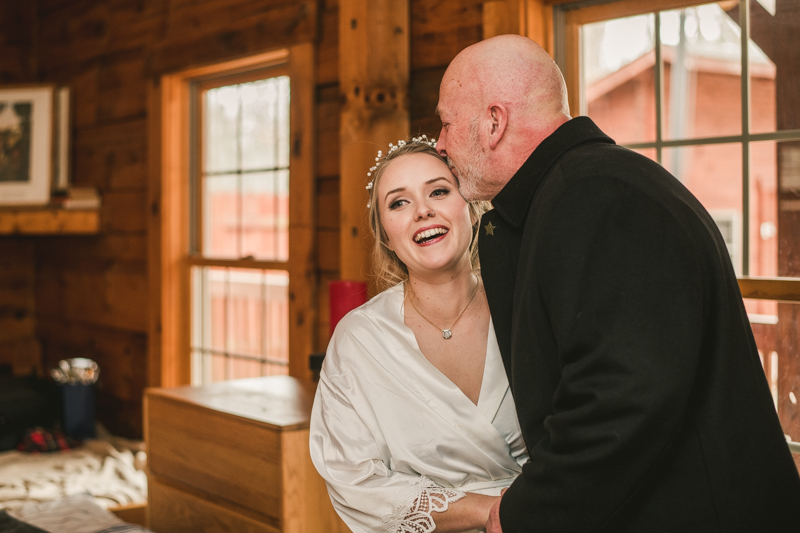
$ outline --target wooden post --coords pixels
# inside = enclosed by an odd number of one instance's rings
[[[290,164],[292,185],[290,190],[289,269],[290,279],[289,318],[289,375],[310,380],[309,357],[315,347],[317,314],[315,307],[317,280],[317,266],[314,253],[315,217],[314,167],[316,159],[316,152],[314,140],[315,88],[314,66],[316,62],[315,47],[311,42],[290,47],[289,69],[291,80],[291,155]]]
[[[340,60],[339,69],[343,107],[341,112],[340,139],[340,275],[342,279],[366,281],[370,274],[369,252],[371,245],[366,217],[368,170],[372,166],[378,150],[386,151],[389,142],[395,143],[409,135],[408,89],[409,83],[409,9],[407,0],[340,0],[339,11]]]
[[[554,52],[552,11],[552,7],[545,4],[544,0],[492,0],[483,3],[483,38],[486,39],[497,35],[508,34],[517,34],[526,36],[537,42],[541,46],[552,56]]]

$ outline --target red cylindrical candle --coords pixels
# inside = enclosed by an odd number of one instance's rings
[[[339,321],[343,317],[350,311],[367,302],[367,283],[349,280],[337,280],[329,283],[330,332],[332,334]]]

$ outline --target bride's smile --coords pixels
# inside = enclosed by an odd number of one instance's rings
[[[417,231],[414,236],[414,241],[421,246],[425,246],[440,242],[449,231],[449,229],[440,225],[436,225],[423,228]]]

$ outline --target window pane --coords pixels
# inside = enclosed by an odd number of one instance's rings
[[[286,169],[280,171],[246,174],[242,178],[242,256],[251,255],[259,259],[281,261],[288,261],[289,187],[289,173]]]
[[[779,243],[777,185],[777,142],[769,142],[750,143],[750,174],[749,193],[750,215],[750,275],[761,277],[774,277],[778,275],[778,247]]]
[[[800,442],[800,407],[798,403],[800,392],[796,377],[800,371],[800,348],[797,333],[800,329],[800,304],[745,299],[745,304],[750,315],[751,325],[770,389],[780,418],[784,433],[790,436],[793,441]],[[750,309],[760,309],[763,313],[754,317]],[[800,456],[794,455],[796,464],[800,467]]]
[[[288,167],[289,131],[289,77],[282,76],[239,85],[242,104],[242,138],[241,142],[243,170],[263,170]]]
[[[741,144],[726,144],[704,145],[663,149],[663,165],[685,185],[701,202],[715,220],[726,243],[736,272],[740,275],[742,268],[742,205],[742,163]]]
[[[230,172],[238,169],[238,150],[237,146],[239,139],[240,98],[238,86],[226,86],[206,91],[204,101],[203,131],[204,161],[204,172]]]
[[[234,357],[228,357],[228,371],[226,379],[237,379],[262,376],[262,364],[259,360],[246,359]]]
[[[218,258],[239,258],[241,245],[240,222],[240,206],[241,196],[240,191],[239,176],[229,174],[205,177],[203,181],[203,256]]]
[[[221,380],[275,374],[286,374],[288,370],[288,272],[253,269],[214,267],[192,267],[192,379],[195,384]]]
[[[204,94],[204,132],[202,180],[203,192],[203,255],[215,258],[238,258],[252,256],[258,259],[284,261],[288,259],[288,233],[289,125],[289,77],[282,76],[208,90]]]
[[[288,365],[289,355],[288,333],[289,329],[289,308],[288,287],[289,283],[288,272],[276,271],[268,271],[265,300],[267,304],[267,311],[264,316],[263,329],[265,333],[265,351],[267,358],[271,363]],[[271,373],[275,373],[274,368]]]
[[[593,119],[602,130],[619,143],[653,142],[656,138],[655,88],[654,15],[650,14],[607,21],[585,25],[581,29],[582,56],[581,61],[581,73],[584,90],[583,100],[589,117]]]
[[[226,351],[237,354],[258,356],[262,351],[262,332],[260,326],[263,320],[264,306],[264,299],[263,288],[265,281],[265,272],[260,270],[228,268],[227,305],[227,334]]]
[[[210,373],[206,382],[207,383],[219,381],[223,381],[230,378],[227,377],[228,373],[227,366],[228,358],[223,355],[214,353],[209,356],[210,361],[209,365],[210,369]]]
[[[664,62],[664,100],[663,135],[665,139],[678,139],[711,137],[742,134],[741,105],[741,32],[737,23],[715,3],[678,10],[661,12],[661,26],[662,54]]]
[[[777,130],[800,129],[800,100],[797,89],[800,83],[800,48],[796,45],[797,37],[800,32],[800,2],[792,0],[751,0],[750,5],[750,33],[749,62],[751,85],[751,131],[757,133],[771,132]]]

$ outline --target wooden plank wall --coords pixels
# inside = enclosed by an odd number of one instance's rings
[[[42,374],[41,349],[35,334],[36,313],[35,302],[35,256],[34,243],[23,239],[13,238],[1,238],[0,243],[0,366],[6,367],[2,371],[10,370],[19,375]]]
[[[73,173],[75,185],[99,187],[103,198],[100,236],[23,239],[12,246],[0,241],[0,251],[27,280],[28,312],[35,312],[36,335],[42,344],[46,367],[65,357],[84,356],[97,360],[102,369],[97,408],[102,422],[115,434],[141,436],[141,393],[147,382],[148,269],[146,220],[152,207],[147,201],[148,145],[147,84],[162,74],[209,62],[225,60],[295,42],[317,42],[317,238],[320,287],[318,292],[318,350],[323,351],[329,337],[327,284],[339,276],[339,118],[341,102],[338,80],[338,0],[207,0],[199,3],[182,0],[0,0],[0,44],[0,82],[47,81],[71,86],[73,97]],[[438,86],[447,64],[462,48],[482,39],[482,3],[478,0],[411,0],[411,62],[410,107],[411,133],[438,134],[439,123],[434,111],[438,95]],[[311,24],[307,17],[317,16],[317,24]],[[0,292],[4,282],[0,271]]]
[[[26,375],[32,372],[41,371],[41,350],[35,334],[35,249],[32,241],[15,237],[0,238],[0,365],[9,365],[16,374]],[[32,58],[33,42],[32,22],[33,11],[27,3],[13,2],[1,2],[0,7],[0,84],[30,83],[34,79]]]

